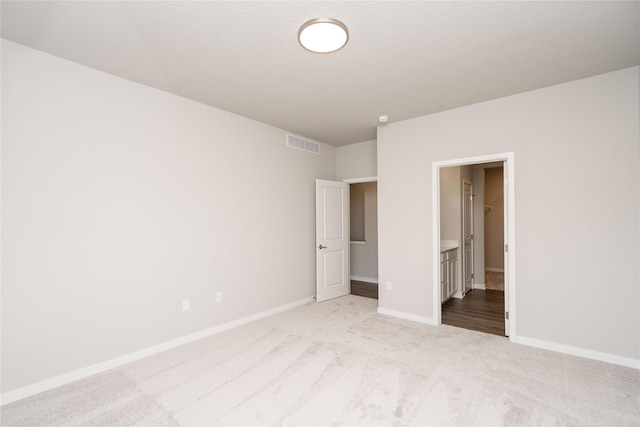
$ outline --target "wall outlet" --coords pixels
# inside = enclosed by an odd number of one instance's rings
[[[222,293],[221,291],[216,293],[216,303],[218,303],[222,302]]]
[[[190,300],[188,299],[186,299],[182,301],[182,309],[183,311],[187,311],[190,310]]]
[[[386,281],[386,290],[391,291],[392,289],[392,282],[388,281]]]

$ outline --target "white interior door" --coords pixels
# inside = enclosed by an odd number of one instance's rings
[[[462,293],[465,294],[472,289],[473,281],[473,199],[472,184],[464,179],[463,181],[463,201],[462,205],[463,229],[463,246],[462,261],[464,288]]]
[[[323,180],[316,180],[316,298],[318,302],[350,294],[350,262],[349,258],[350,240],[350,209],[349,184],[345,183]]]

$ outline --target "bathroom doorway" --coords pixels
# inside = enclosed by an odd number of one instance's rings
[[[433,188],[434,240],[434,313],[437,324],[446,323],[477,330],[485,324],[485,332],[508,336],[515,326],[515,258],[513,250],[515,242],[513,222],[514,214],[513,193],[513,152],[491,156],[435,162],[432,171],[434,184]],[[503,260],[501,273],[504,278],[502,282],[503,289],[488,289],[485,264],[485,209],[491,206],[492,220],[498,217],[498,210],[502,213],[502,232],[489,237],[499,242],[497,249],[499,257]],[[473,223],[471,259],[464,245],[463,225],[464,181],[472,184],[473,210],[474,218]],[[485,198],[485,169],[502,168],[501,197],[491,196],[490,200]],[[471,289],[464,289],[463,262],[473,264]],[[499,263],[496,267],[488,267],[496,270],[500,269]],[[454,281],[453,286],[446,281]]]

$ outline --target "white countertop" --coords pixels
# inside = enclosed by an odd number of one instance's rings
[[[459,245],[458,241],[448,240],[441,240],[440,245],[440,251],[441,253],[446,252],[453,249],[458,249]]]

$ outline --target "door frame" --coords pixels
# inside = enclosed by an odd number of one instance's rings
[[[503,162],[505,203],[504,204],[504,226],[505,232],[504,236],[505,252],[505,309],[508,313],[508,318],[505,318],[505,333],[512,341],[516,336],[516,312],[516,261],[515,208],[515,157],[513,152],[500,153],[432,162],[432,230],[433,240],[432,244],[433,286],[433,318],[436,325],[440,325],[442,321],[440,277],[440,169],[446,167],[452,167],[497,162]]]
[[[371,177],[351,178],[345,178],[340,181],[346,183],[351,184],[363,183],[372,182],[377,182],[378,180],[377,176],[369,176]]]

